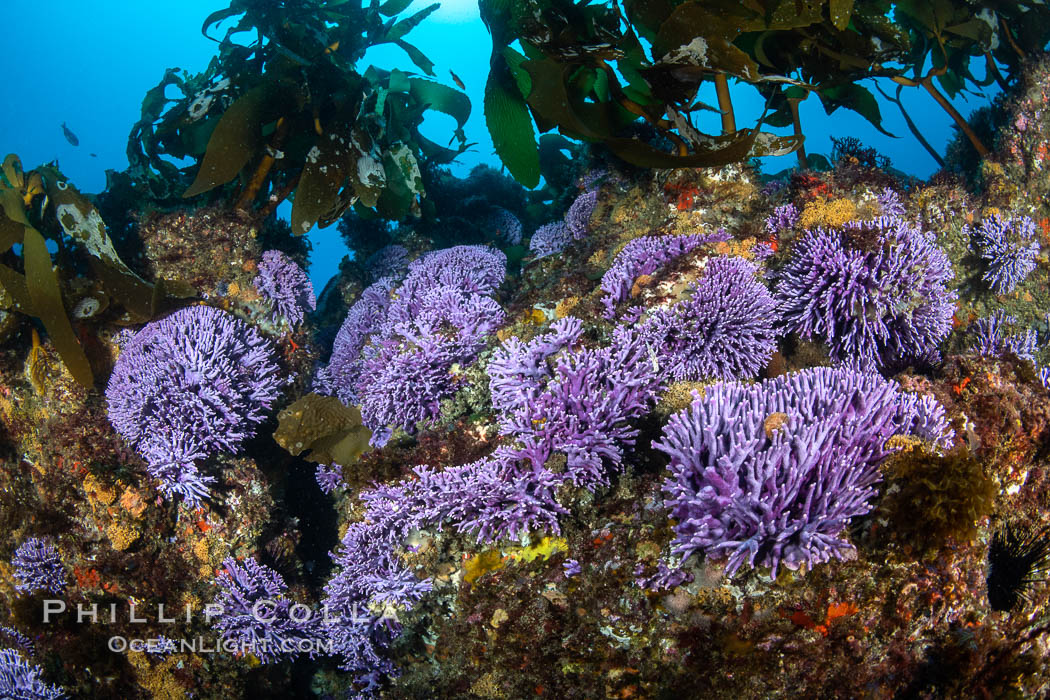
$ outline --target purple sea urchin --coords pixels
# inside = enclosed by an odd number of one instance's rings
[[[1034,583],[1042,580],[1050,565],[1050,528],[1045,527],[1039,530],[1007,523],[996,530],[992,537],[988,552],[987,591],[991,609],[998,611],[1009,611],[1015,609],[1020,601],[1027,598],[1028,588]]]
[[[215,479],[199,473],[196,462],[218,451],[237,452],[243,441],[253,434],[255,426],[261,422],[280,391],[279,369],[269,344],[252,327],[224,311],[206,306],[188,307],[146,325],[126,345],[115,366],[107,388],[108,416],[113,428],[146,458],[151,475],[159,480],[162,492],[169,497],[180,495],[193,504],[208,494],[207,484]]]
[[[814,368],[752,385],[725,383],[712,386],[687,409],[671,417],[656,448],[670,455],[670,476],[664,481],[665,505],[677,522],[672,552],[684,559],[696,553],[726,558],[726,574],[733,575],[743,563],[769,567],[775,577],[780,564],[790,568],[854,556],[854,547],[841,536],[851,518],[869,512],[880,474],[877,466],[891,453],[886,440],[898,434],[912,435],[944,447],[953,439],[941,406],[933,399],[900,392],[895,384],[874,374],[862,374],[849,369]]]
[[[870,367],[932,357],[950,331],[956,294],[946,286],[953,276],[948,257],[918,228],[900,218],[881,217],[865,222],[851,222],[841,230],[820,229],[807,232],[793,250],[791,258],[781,272],[775,292],[786,329],[809,339],[815,338],[827,342],[832,359]]]

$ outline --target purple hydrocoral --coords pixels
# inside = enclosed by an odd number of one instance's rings
[[[262,259],[258,266],[259,275],[255,279],[253,284],[272,307],[274,317],[283,316],[293,328],[303,321],[305,313],[316,309],[316,297],[308,274],[297,264],[281,251],[269,250],[262,253]]]
[[[494,232],[496,238],[507,245],[514,246],[518,245],[522,242],[523,230],[522,223],[513,213],[502,207],[494,206],[489,214],[486,226]]]
[[[972,235],[981,257],[986,263],[988,268],[983,277],[998,294],[1012,292],[1036,267],[1036,257],[1039,251],[1039,243],[1035,240],[1036,223],[1027,216],[1005,219],[996,214],[983,220],[979,228],[973,231]]]
[[[684,560],[695,553],[726,559],[726,573],[732,576],[743,563],[771,568],[774,578],[781,563],[790,569],[854,555],[854,548],[842,535],[851,518],[868,513],[880,479],[879,464],[893,451],[886,443],[894,435],[912,435],[941,447],[949,446],[953,438],[942,407],[932,397],[902,393],[896,384],[878,376],[843,368],[814,368],[755,384],[725,383],[712,386],[687,409],[671,417],[656,448],[670,455],[670,476],[664,481],[665,504],[676,521],[672,552]]]
[[[364,266],[371,279],[377,281],[385,277],[399,278],[407,271],[409,251],[404,246],[393,244],[384,247],[372,255],[365,261]]]
[[[585,348],[562,354],[546,355],[544,375],[537,377],[520,373],[522,380],[519,388],[497,387],[496,393],[509,408],[501,416],[501,434],[515,438],[520,445],[512,455],[534,473],[544,472],[548,460],[557,453],[566,457],[565,469],[557,477],[590,490],[608,483],[607,468],[621,466],[625,447],[631,447],[639,431],[629,423],[644,414],[663,383],[652,363],[649,349],[639,334],[619,333],[612,346],[598,349]],[[553,345],[549,336],[544,336],[514,356],[539,357]],[[565,332],[571,323],[554,331],[567,339],[573,337]]]
[[[585,237],[590,226],[590,221],[598,203],[598,190],[591,190],[578,196],[568,210],[564,218],[564,222],[574,239],[578,240]]]
[[[61,688],[45,683],[42,679],[42,669],[28,662],[16,651],[12,649],[0,648],[0,697],[12,700],[55,700],[66,697],[64,692]]]
[[[905,207],[898,192],[890,188],[883,188],[881,192],[876,195],[876,203],[878,204],[881,216],[894,217],[903,217],[905,213]]]
[[[946,286],[953,276],[948,258],[921,230],[899,218],[880,217],[867,222],[851,222],[842,230],[819,229],[807,232],[794,249],[788,263],[781,273],[775,292],[787,330],[827,342],[832,359],[865,367],[890,365],[902,361],[933,357],[940,342],[951,332],[956,294]]]
[[[393,425],[410,432],[417,422],[435,416],[438,412],[440,401],[453,393],[456,383],[450,373],[454,365],[471,363],[486,342],[486,337],[503,323],[504,313],[498,303],[489,297],[448,286],[437,286],[418,296],[414,311],[408,319],[392,322],[395,306],[391,307],[388,330],[372,356],[366,358],[360,380],[361,387],[360,398],[362,417],[365,425],[374,430]],[[381,444],[382,438],[373,442]]]
[[[788,203],[775,208],[772,214],[765,220],[766,232],[772,235],[776,235],[783,231],[793,229],[798,222],[800,217],[800,213],[794,204]]]
[[[519,408],[528,403],[540,389],[540,381],[549,376],[548,358],[577,342],[583,331],[582,321],[573,317],[565,317],[554,322],[548,332],[540,335],[527,344],[514,337],[509,338],[493,352],[493,357],[487,368],[490,379],[490,391],[493,407],[498,411],[506,413]]]
[[[334,395],[347,405],[358,403],[359,380],[364,368],[362,353],[372,335],[378,331],[384,320],[389,306],[391,293],[396,286],[396,281],[391,278],[382,278],[364,290],[361,296],[350,309],[335,338],[329,364],[320,370],[314,380],[313,390],[326,395]]]
[[[395,322],[410,321],[420,307],[423,297],[433,289],[440,286],[456,288],[464,292],[483,295],[489,295],[495,292],[506,276],[506,255],[497,249],[479,245],[462,245],[430,252],[411,263],[406,277],[397,293],[397,300],[390,310],[391,319]]]
[[[1006,327],[1017,323],[1017,319],[1005,314],[1002,310],[998,310],[989,317],[977,320],[974,325],[975,341],[969,350],[973,353],[989,357],[1001,358],[1007,351],[1020,358],[1034,362],[1037,348],[1037,332],[1033,329],[1027,329],[1021,334],[1006,334]]]
[[[346,404],[360,404],[364,424],[373,430],[373,445],[380,446],[390,437],[392,426],[411,431],[417,422],[436,416],[441,400],[451,395],[457,386],[452,367],[471,363],[486,343],[486,337],[502,324],[505,314],[492,296],[505,278],[506,256],[500,251],[483,246],[460,246],[431,252],[413,262],[401,287],[387,277],[369,287],[348,314],[336,338],[329,365],[320,371],[314,382],[315,391],[336,396]]]
[[[531,237],[529,246],[530,252],[538,259],[561,252],[573,239],[573,233],[563,221],[545,224],[539,227]]]
[[[637,336],[624,336],[613,348],[571,350],[583,329],[579,320],[568,318],[557,323],[551,332],[527,344],[511,340],[492,362],[503,366],[494,380],[504,414],[503,435],[516,441],[473,463],[435,471],[425,466],[416,467],[414,478],[363,492],[364,520],[350,525],[338,551],[332,555],[338,570],[326,587],[325,605],[344,619],[328,628],[328,639],[343,658],[343,668],[357,673],[359,681],[374,689],[378,676],[396,672],[384,652],[401,628],[395,618],[382,620],[375,610],[395,611],[413,606],[431,587],[431,581],[418,579],[401,560],[400,553],[412,531],[450,527],[484,541],[517,536],[531,529],[559,532],[558,517],[568,512],[555,497],[566,481],[592,489],[607,482],[606,470],[622,466],[624,448],[631,445],[639,432],[629,422],[643,415],[661,385],[649,364],[647,352]],[[548,469],[548,460],[556,454],[565,456],[565,469]],[[353,612],[369,611],[364,620]]]
[[[44,538],[29,537],[15,552],[11,562],[14,577],[18,582],[15,586],[16,590],[31,593],[42,590],[46,590],[52,593],[60,593],[66,586],[66,572],[58,551],[50,541]]]
[[[670,307],[656,309],[636,327],[637,331],[656,353],[661,372],[678,381],[693,381],[705,378],[731,379],[753,377],[767,365],[776,349],[776,325],[778,318],[775,301],[766,287],[757,278],[757,268],[753,263],[738,257],[719,257],[708,261],[703,274],[686,299]]]
[[[286,584],[280,574],[250,558],[239,563],[231,557],[223,561],[224,569],[215,580],[220,589],[213,603],[218,612],[213,625],[225,642],[235,644],[239,651],[254,654],[263,664],[276,662],[282,658],[294,656],[303,651],[314,652],[319,626],[319,613],[288,598]]]
[[[329,494],[344,484],[341,467],[336,464],[318,464],[315,471],[315,478],[320,488],[324,493]]]
[[[721,230],[715,234],[705,235],[696,234],[680,236],[647,236],[631,240],[618,254],[609,270],[602,276],[601,287],[605,293],[602,300],[606,310],[606,317],[611,319],[615,317],[617,304],[628,299],[634,282],[642,275],[651,275],[669,262],[694,250],[705,243],[727,240],[725,232]]]
[[[169,497],[180,495],[194,505],[209,493],[207,485],[215,479],[199,473],[195,462],[219,451],[237,452],[244,440],[251,436],[279,394],[280,371],[270,346],[255,329],[226,312],[207,306],[192,306],[145,325],[123,349],[107,386],[108,416],[114,428],[146,458],[151,475],[159,480],[162,492]]]

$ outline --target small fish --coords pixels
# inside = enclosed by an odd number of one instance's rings
[[[460,89],[465,91],[466,87],[462,80],[451,70],[449,70],[450,75],[455,83]]]
[[[98,157],[96,153],[89,153],[89,156],[95,158],[97,158]]]
[[[79,140],[77,136],[68,128],[64,121],[61,126],[64,136],[69,143],[74,146],[79,146]]]

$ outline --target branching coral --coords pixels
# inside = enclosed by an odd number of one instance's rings
[[[637,331],[656,353],[661,371],[676,381],[693,381],[705,378],[727,379],[753,377],[767,365],[776,347],[775,325],[778,319],[775,301],[769,291],[756,277],[757,269],[753,263],[740,258],[719,257],[708,261],[702,277],[690,291],[688,298],[668,308],[656,309],[637,326]]]
[[[482,246],[459,246],[432,252],[413,262],[405,279],[391,299],[396,282],[386,277],[369,287],[351,309],[336,338],[330,363],[315,378],[315,390],[334,395],[346,404],[359,403],[366,427],[374,431],[373,444],[382,445],[390,437],[389,425],[411,431],[417,422],[437,415],[440,401],[454,392],[455,379],[450,373],[454,365],[471,363],[486,342],[486,337],[502,324],[505,314],[492,296],[505,277],[506,256],[500,251]]]
[[[788,203],[775,208],[772,214],[766,218],[765,223],[766,232],[772,235],[776,235],[784,231],[793,229],[798,222],[800,217],[800,213],[794,204]]]
[[[258,268],[259,274],[254,281],[254,285],[274,309],[274,317],[283,316],[292,327],[301,323],[306,313],[316,309],[316,298],[312,284],[306,272],[285,254],[277,250],[269,250],[264,252]]]
[[[791,258],[781,273],[775,292],[787,330],[825,341],[834,360],[868,366],[885,366],[909,360],[926,359],[935,355],[939,344],[950,332],[956,294],[946,287],[953,276],[948,257],[919,229],[900,218],[880,217],[868,222],[852,222],[841,230],[820,229],[808,232],[795,248]]]
[[[978,228],[971,233],[981,258],[986,262],[987,270],[982,278],[991,285],[994,291],[1001,294],[1013,291],[1035,268],[1039,245],[1036,239],[1036,223],[1027,216],[1005,219],[996,214],[983,220]]]
[[[377,281],[383,278],[399,278],[407,271],[409,251],[404,246],[393,244],[382,248],[366,259],[364,266],[371,279]]]
[[[576,240],[582,239],[586,234],[590,226],[590,220],[597,206],[598,200],[598,190],[591,190],[578,196],[568,210],[564,218],[564,222]]]
[[[314,648],[319,628],[318,614],[301,603],[296,603],[287,597],[287,586],[280,574],[250,558],[239,564],[234,558],[227,558],[223,563],[224,569],[215,581],[221,589],[214,599],[214,605],[219,612],[213,624],[225,642],[236,644],[241,653],[252,653],[263,663],[272,663]]]
[[[538,259],[543,258],[561,252],[573,239],[572,232],[564,222],[558,221],[540,226],[531,237],[529,247],[531,253]]]
[[[208,485],[215,478],[199,473],[196,462],[218,451],[237,452],[244,440],[251,436],[279,394],[281,383],[280,372],[269,344],[253,328],[226,312],[205,305],[186,308],[146,325],[125,346],[117,362],[107,388],[108,416],[114,428],[146,458],[151,475],[158,479],[162,492],[169,497],[181,495],[190,503],[197,503],[208,494]]]
[[[880,478],[879,465],[892,451],[886,441],[897,434],[913,435],[943,448],[953,439],[942,407],[930,397],[902,393],[894,382],[846,369],[814,368],[753,385],[726,383],[711,387],[686,410],[671,417],[661,441],[653,444],[671,457],[670,476],[664,481],[665,504],[676,521],[672,552],[684,559],[698,553],[726,560],[726,574],[733,575],[742,564],[769,567],[774,578],[781,564],[791,569],[854,555],[854,548],[842,535],[851,518],[868,512]]]
[[[989,317],[977,320],[973,327],[975,339],[969,351],[988,357],[1001,358],[1008,352],[1020,358],[1034,362],[1037,349],[1037,332],[1033,329],[1026,329],[1021,333],[1007,334],[1007,327],[1017,323],[1017,319],[1006,314],[1002,310],[998,310]]]
[[[66,572],[57,549],[49,540],[31,536],[15,551],[11,564],[14,570],[14,577],[19,581],[15,586],[16,590],[31,593],[42,590],[58,593],[65,589],[66,583]]]
[[[705,243],[722,240],[726,240],[727,236],[723,230],[714,234],[706,235],[695,234],[682,236],[647,236],[631,240],[617,256],[609,270],[602,276],[601,287],[605,294],[602,299],[607,318],[614,318],[616,314],[616,306],[629,298],[635,280],[642,275],[651,275],[669,262],[694,250]]]
[[[61,688],[47,684],[41,679],[42,671],[39,667],[31,664],[23,658],[17,651],[10,649],[0,649],[0,696],[14,700],[56,700],[67,696]]]

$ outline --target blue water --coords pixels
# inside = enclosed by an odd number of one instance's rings
[[[201,35],[201,23],[208,14],[228,5],[220,0],[111,1],[95,3],[58,0],[46,3],[10,3],[5,9],[5,108],[0,111],[0,155],[17,152],[27,169],[55,159],[81,191],[96,193],[105,187],[105,169],[126,169],[125,147],[129,130],[138,117],[143,94],[158,83],[166,68],[177,67],[193,72],[204,71],[218,44]],[[459,158],[452,171],[461,175],[480,162],[498,166],[481,109],[491,43],[473,0],[451,0],[413,31],[408,38],[435,62],[436,79],[451,85],[450,70],[462,79],[474,108],[465,130],[469,141],[479,144]],[[857,137],[891,159],[894,168],[925,178],[936,170],[936,162],[916,143],[895,106],[882,104],[885,129],[900,137],[894,139],[879,133],[859,115],[842,109],[829,118],[815,98],[801,104],[801,119],[807,133],[806,152],[827,154],[832,149],[829,134]],[[919,90],[905,90],[904,103],[931,145],[941,153],[952,134],[950,118]],[[333,227],[310,233],[313,250],[310,273],[317,290],[335,273],[347,249]],[[738,85],[733,92],[740,126],[760,116],[762,105],[756,92]],[[371,49],[365,61],[387,68],[416,69],[398,47],[388,45]],[[423,127],[424,134],[444,144],[451,132],[452,119],[434,113]],[[955,99],[955,105],[965,115],[988,101],[985,96]],[[771,173],[794,164],[794,155],[763,164]],[[80,145],[74,148],[62,135],[62,121],[79,137]],[[417,0],[410,9],[420,9],[429,3]],[[709,103],[716,101],[713,94],[700,97]],[[286,203],[279,212],[287,216],[290,206]],[[975,75],[983,75],[983,67],[975,66]]]

